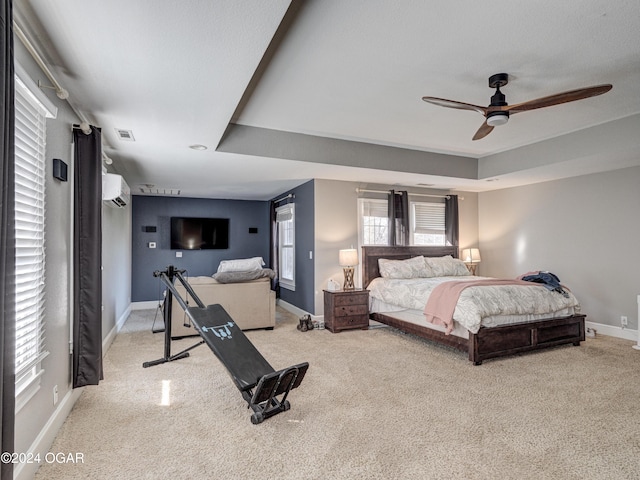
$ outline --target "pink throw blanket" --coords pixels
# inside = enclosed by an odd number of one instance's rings
[[[478,286],[515,285],[519,285],[532,286],[532,282],[515,279],[481,279],[477,280],[469,280],[451,281],[445,282],[435,287],[429,297],[424,312],[427,321],[436,325],[440,325],[446,327],[446,334],[449,334],[454,328],[453,316],[459,297],[463,290],[469,287]]]

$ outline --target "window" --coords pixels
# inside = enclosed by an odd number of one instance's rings
[[[41,362],[48,354],[45,348],[44,302],[45,284],[45,145],[46,117],[53,117],[55,109],[16,64],[15,127],[15,227],[16,266],[15,273],[16,297],[16,353],[15,364],[16,386],[16,412],[35,394],[39,386],[39,378],[42,373]]]
[[[281,287],[291,290],[295,290],[295,204],[291,203],[276,209],[276,220],[278,228],[279,266],[279,283]]]
[[[410,220],[411,228],[411,245],[425,245],[442,246],[446,244],[445,225],[445,203],[410,202],[411,216]]]
[[[411,245],[427,245],[440,246],[446,244],[445,225],[445,203],[419,202],[410,202],[410,222],[411,236],[410,241]],[[377,199],[359,199],[360,245],[388,245],[388,201]]]
[[[364,199],[359,199],[361,243],[361,245],[388,245],[388,204],[387,200]]]

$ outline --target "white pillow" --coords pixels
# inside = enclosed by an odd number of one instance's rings
[[[405,279],[426,277],[425,260],[423,256],[418,256],[403,260],[378,259],[380,275],[384,278]]]
[[[431,272],[430,276],[434,277],[451,276],[467,276],[471,274],[462,260],[454,258],[450,255],[447,256],[439,257],[425,257],[425,262],[427,269]]]
[[[218,268],[217,273],[228,272],[246,271],[261,270],[265,264],[262,257],[251,257],[253,258],[239,259],[229,260],[225,260],[221,261]]]

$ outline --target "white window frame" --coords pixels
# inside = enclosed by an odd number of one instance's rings
[[[384,217],[387,222],[387,225],[365,225],[365,216],[366,210],[371,210],[371,206],[375,210],[382,212],[388,212],[388,201],[385,199],[381,199],[359,198],[358,201],[359,242],[360,246],[372,246],[377,245],[381,246],[388,245],[388,215],[385,213]],[[384,242],[373,243],[364,241],[369,239],[372,235],[375,237],[384,238]],[[378,234],[374,233],[369,235],[365,234],[365,229],[368,228],[375,230],[379,230]],[[373,217],[376,218],[384,218],[382,217]],[[386,231],[383,233],[379,232]]]
[[[410,239],[410,245],[435,246],[446,246],[446,238],[445,207],[444,203],[410,201],[410,228],[411,232]],[[424,235],[428,236],[427,241],[417,241],[416,235]]]
[[[276,216],[278,240],[278,263],[279,285],[283,288],[293,291],[295,291],[295,220],[295,203],[290,203],[276,208]],[[291,277],[284,276],[284,272],[283,263],[287,257],[291,259]],[[288,256],[284,254],[288,252]]]
[[[37,87],[20,65],[15,64],[15,95],[16,125],[15,129],[16,195],[16,268],[15,272],[16,296],[16,367],[15,392],[17,413],[40,389],[40,380],[43,373],[42,361],[49,353],[45,348],[45,259],[46,171],[45,159],[46,137],[46,118],[55,118],[58,110]]]

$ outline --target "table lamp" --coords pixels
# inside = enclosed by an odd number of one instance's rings
[[[352,290],[355,288],[354,283],[354,266],[358,264],[358,257],[356,249],[344,249],[339,251],[339,263],[343,268],[345,282],[344,280],[343,290]]]
[[[476,275],[477,265],[481,262],[481,258],[480,253],[478,248],[468,248],[462,250],[462,258],[463,262],[467,265],[467,267],[472,275]]]

